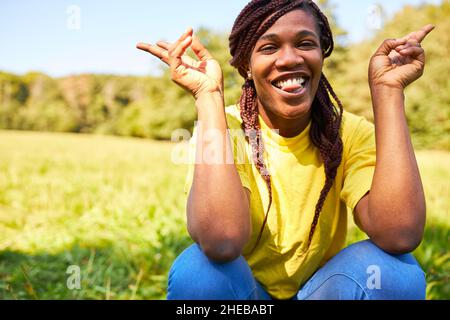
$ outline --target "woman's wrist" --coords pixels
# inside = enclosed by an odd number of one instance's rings
[[[386,106],[391,108],[397,105],[400,107],[404,107],[404,89],[389,86],[379,85],[374,86],[370,86],[373,108],[375,109],[382,108]]]
[[[223,99],[223,90],[218,90],[214,91],[202,92],[196,94],[195,97],[195,101],[197,102],[198,100],[207,99],[214,97],[215,98],[219,98],[219,97]]]
[[[375,84],[369,83],[370,90],[372,94],[372,96],[377,94],[384,95],[386,94],[391,95],[402,95],[404,92],[404,88],[383,84]]]
[[[224,110],[224,98],[222,92],[217,91],[215,92],[211,92],[199,94],[195,99],[195,103],[197,110],[199,113],[212,108],[220,110]]]

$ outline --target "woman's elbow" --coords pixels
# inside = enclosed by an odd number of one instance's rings
[[[242,253],[242,247],[233,240],[224,240],[220,241],[216,241],[213,243],[200,243],[200,246],[207,257],[212,260],[219,263],[223,263],[230,262],[238,258]]]
[[[415,227],[409,227],[400,228],[396,230],[392,230],[388,233],[384,233],[384,235],[379,237],[375,237],[373,240],[380,248],[387,252],[391,254],[404,254],[409,253],[413,251],[419,246],[422,241],[423,237],[423,229],[419,228]]]
[[[230,262],[236,259],[241,255],[244,248],[250,237],[250,235],[246,229],[234,229],[232,230],[224,230],[213,232],[203,232],[199,238],[199,244],[206,256],[216,262],[222,262],[220,263]]]
[[[216,223],[201,224],[199,223],[194,224],[188,218],[188,231],[194,241],[198,243],[205,255],[210,259],[216,262],[229,262],[234,260],[240,256],[245,246],[250,239],[251,233],[251,222],[240,224],[238,228],[236,225],[228,226],[224,226],[224,224]]]
[[[393,241],[387,242],[383,242],[379,245],[383,250],[391,254],[397,255],[410,253],[416,249],[420,244],[422,240],[418,238],[414,239],[403,239],[399,238],[401,239],[394,239]]]

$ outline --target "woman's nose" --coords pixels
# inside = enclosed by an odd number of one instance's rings
[[[276,67],[279,68],[292,68],[304,63],[304,60],[302,56],[300,51],[296,48],[290,47],[286,47],[279,51],[279,55],[277,58],[276,63]]]

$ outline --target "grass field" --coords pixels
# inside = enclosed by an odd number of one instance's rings
[[[192,242],[186,232],[184,211],[186,198],[182,191],[187,166],[172,164],[171,157],[173,144],[135,139],[84,135],[0,131],[0,299],[165,299],[168,270],[175,257]],[[450,152],[421,151],[417,154],[427,198],[427,227],[423,243],[414,253],[427,273],[427,299],[450,299],[450,256],[449,252],[450,228],[449,204]],[[69,274],[65,272],[70,265],[79,266],[81,273],[81,290],[69,290],[66,284]],[[362,239],[365,235],[350,225],[349,243]]]

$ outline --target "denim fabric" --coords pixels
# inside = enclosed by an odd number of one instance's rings
[[[299,290],[292,300],[358,300],[375,299],[390,300],[425,299],[425,291],[426,285],[424,273],[415,259],[411,254],[395,255],[390,255],[379,248],[368,239],[351,245],[341,251],[316,272]],[[250,268],[245,259],[241,256],[233,261],[225,263],[217,263],[207,258],[197,244],[193,244],[178,256],[172,266],[169,275],[167,300],[268,300],[273,299],[263,288],[254,277]]]

